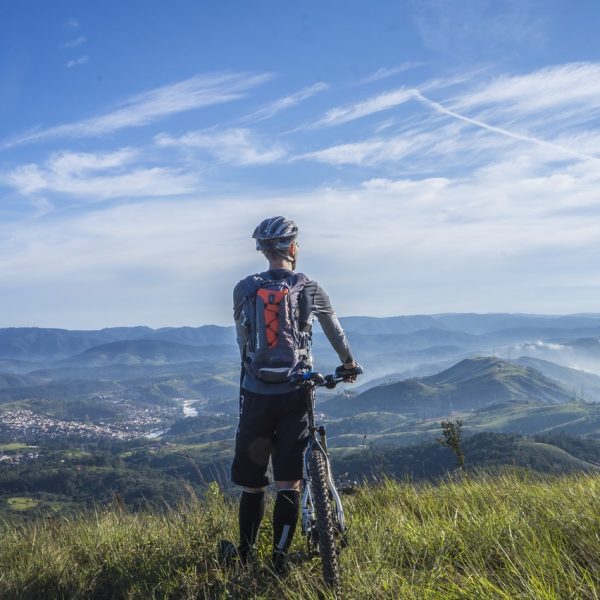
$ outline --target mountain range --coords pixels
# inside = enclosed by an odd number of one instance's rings
[[[523,411],[534,405],[550,407],[578,400],[600,401],[600,315],[559,316],[498,314],[445,314],[404,316],[387,318],[349,317],[341,319],[357,357],[367,371],[354,387],[347,386],[343,396],[322,392],[322,410],[331,418],[342,420],[365,414],[383,413],[410,416],[409,420],[436,418],[466,411],[483,411],[508,404]],[[152,329],[148,327],[121,327],[90,331],[72,331],[61,329],[23,328],[0,329],[0,409],[21,408],[40,410],[45,404],[62,401],[60,408],[48,406],[48,411],[79,414],[75,402],[106,403],[105,409],[115,410],[115,402],[174,406],[183,399],[203,414],[220,413],[236,414],[239,379],[239,355],[233,327],[207,326]],[[316,368],[330,373],[340,362],[316,324],[313,349]],[[364,427],[371,433],[385,429],[379,418],[369,417],[353,424],[359,428],[339,435],[359,435]],[[401,427],[381,437],[407,439],[423,432],[412,424],[413,434]]]

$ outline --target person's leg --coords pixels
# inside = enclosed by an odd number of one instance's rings
[[[257,538],[260,525],[264,515],[265,501],[265,488],[251,488],[245,487],[240,498],[239,511],[239,526],[240,540],[238,548],[238,552],[242,561],[246,561],[248,555],[256,543]]]
[[[285,566],[285,557],[291,544],[295,531],[298,519],[300,498],[300,480],[293,481],[276,481],[277,493],[273,515],[273,561],[276,570],[282,570]]]
[[[260,525],[264,514],[265,496],[265,487],[269,482],[266,475],[271,448],[272,422],[268,414],[268,403],[259,395],[242,391],[240,402],[240,419],[236,437],[235,453],[232,468],[232,481],[243,488],[239,506],[239,526],[240,540],[237,552],[244,562],[256,542]]]
[[[306,395],[304,390],[300,390],[289,395],[281,405],[286,407],[277,423],[272,455],[274,476],[278,490],[273,515],[273,559],[275,569],[281,571],[285,570],[285,558],[293,539],[299,515],[300,495],[300,481],[303,475],[303,454],[308,438],[308,421],[306,407]]]

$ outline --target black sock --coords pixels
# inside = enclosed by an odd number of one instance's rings
[[[274,548],[274,552],[287,553],[294,534],[298,518],[300,493],[296,490],[282,490],[277,493],[273,516]]]
[[[261,521],[264,515],[265,503],[265,492],[248,492],[244,490],[240,499],[239,512],[240,544],[238,550],[243,560],[247,557],[249,550],[253,547],[256,542]]]

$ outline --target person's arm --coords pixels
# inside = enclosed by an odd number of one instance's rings
[[[234,287],[233,298],[233,309],[237,341],[242,361],[244,360],[244,356],[248,335],[247,329],[242,323],[242,309],[245,295],[242,282],[240,282]]]
[[[315,313],[326,336],[345,368],[353,369],[356,365],[350,345],[342,328],[328,296],[325,292],[316,282],[312,287],[312,302]]]

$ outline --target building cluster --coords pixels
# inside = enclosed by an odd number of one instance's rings
[[[127,439],[135,437],[135,433],[126,429],[119,429],[109,425],[77,422],[61,420],[46,416],[37,414],[29,410],[7,411],[0,414],[0,433],[6,434],[25,439],[54,439],[67,437],[92,439],[100,437],[118,439]]]

